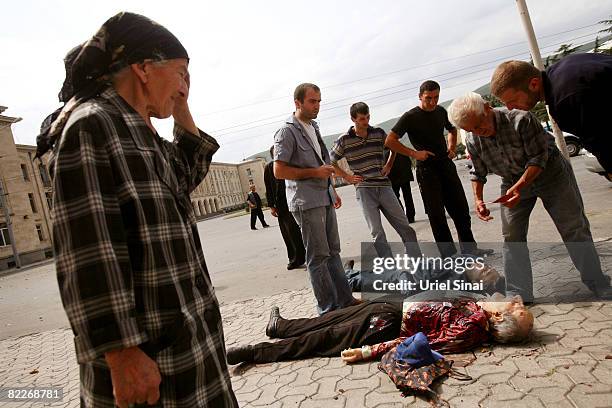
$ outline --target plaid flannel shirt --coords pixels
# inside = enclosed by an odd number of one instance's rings
[[[218,304],[204,259],[189,194],[205,177],[213,155],[219,146],[213,138],[202,132],[197,137],[174,125],[174,144],[163,140],[149,129],[140,115],[110,87],[98,97],[79,106],[73,113],[52,153],[51,170],[54,179],[53,230],[57,274],[62,301],[75,336],[77,359],[81,366],[81,399],[84,406],[112,406],[112,394],[99,392],[110,378],[101,378],[99,367],[105,367],[104,352],[138,345],[155,359],[162,375],[161,402],[162,406],[237,407],[227,369],[222,324]]]
[[[494,173],[500,176],[507,183],[513,183],[518,180],[529,166],[537,166],[545,169],[551,149],[556,149],[552,135],[545,131],[537,118],[530,112],[518,110],[509,111],[505,108],[494,108],[496,127],[496,135],[489,137],[480,137],[469,133],[466,139],[466,146],[471,157],[473,166],[470,172],[472,181],[479,181],[484,184],[488,173]]]

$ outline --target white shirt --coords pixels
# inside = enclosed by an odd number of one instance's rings
[[[322,155],[321,148],[319,144],[315,129],[313,125],[309,122],[307,123],[302,121],[298,119],[298,120],[305,130],[311,141],[315,151],[322,160]]]

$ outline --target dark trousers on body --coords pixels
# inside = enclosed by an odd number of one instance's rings
[[[368,302],[329,312],[321,316],[313,318],[289,319],[280,319],[277,326],[277,337],[284,339],[276,342],[265,342],[254,345],[254,363],[264,363],[313,357],[336,357],[340,355],[341,351],[347,348],[374,344],[395,339],[399,336],[402,314],[399,307],[386,302]]]
[[[263,226],[267,226],[267,223],[265,221],[262,209],[260,208],[251,208],[250,223],[251,229],[255,229],[256,220],[258,217],[260,221],[262,225]]]
[[[410,181],[405,183],[392,183],[392,187],[395,194],[400,202],[400,205],[405,209],[406,215],[408,219],[411,224],[415,219],[415,209],[413,199],[411,192]],[[404,202],[403,206],[400,198],[400,189],[403,196]]]
[[[302,265],[305,261],[305,250],[300,229],[291,212],[287,209],[282,209],[278,209],[278,221],[282,236],[286,246],[289,263],[298,266]]]
[[[457,231],[462,251],[467,252],[477,247],[471,228],[471,222],[466,195],[456,170],[455,164],[449,159],[445,159],[417,165],[416,174],[423,202],[438,249],[443,257],[451,256],[457,252],[446,218],[446,210],[453,221]]]

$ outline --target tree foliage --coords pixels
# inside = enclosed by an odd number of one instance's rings
[[[612,15],[611,18],[599,21],[598,23],[603,25],[606,26],[606,27],[598,31],[601,33],[612,34]],[[598,44],[598,42],[599,38],[597,36],[596,41],[596,45],[594,49],[594,52],[606,54],[611,54],[612,56],[612,46],[608,48],[600,48],[600,44]]]
[[[547,112],[545,103],[541,101],[539,101],[531,110],[531,111],[540,121],[541,122],[547,122],[549,121],[549,117]]]
[[[492,107],[503,107],[504,105],[497,97],[492,94],[486,94],[488,95],[483,95],[482,98]]]

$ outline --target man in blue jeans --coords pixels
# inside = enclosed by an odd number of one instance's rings
[[[333,147],[331,154],[331,161],[336,173],[352,184],[356,184],[356,197],[361,207],[379,257],[392,257],[393,255],[387,241],[381,218],[381,212],[402,239],[408,255],[415,257],[421,256],[416,234],[395,195],[388,177],[395,158],[395,153],[391,153],[385,163],[384,150],[384,144],[387,135],[383,129],[369,126],[370,115],[368,105],[363,102],[357,102],[351,106],[350,111],[351,119],[354,124],[347,132],[339,137]],[[345,158],[353,174],[348,174],[338,166],[338,161]]]
[[[296,88],[294,94],[295,111],[275,134],[274,151],[274,177],[286,180],[286,194],[288,207],[300,226],[306,253],[306,260],[319,314],[346,307],[357,302],[352,296],[340,257],[340,244],[335,209],[341,207],[341,200],[331,185],[330,178],[334,173],[334,169],[330,164],[329,154],[322,139],[315,120],[318,114],[321,98],[320,88],[313,84],[303,83]]]
[[[483,200],[483,190],[487,174],[494,173],[502,177],[501,196],[499,200],[501,204],[502,230],[504,238],[504,261],[507,295],[521,295],[526,302],[533,301],[533,287],[531,263],[526,242],[530,215],[539,197],[555,224],[584,283],[597,296],[604,299],[612,299],[612,290],[609,277],[603,274],[599,258],[593,243],[589,222],[585,215],[583,201],[573,172],[569,163],[559,152],[551,135],[544,130],[536,117],[528,112],[519,110],[493,109],[477,93],[470,93],[454,100],[449,109],[450,120],[454,125],[472,133],[465,141],[473,162],[471,177],[477,215],[481,220],[488,221],[492,218]]]

